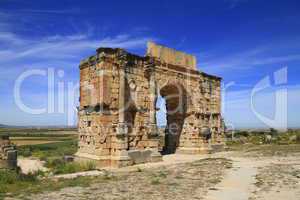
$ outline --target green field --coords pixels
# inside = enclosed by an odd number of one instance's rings
[[[64,163],[62,159],[64,155],[73,155],[77,150],[77,129],[30,129],[0,128],[0,135],[9,135],[12,143],[17,146],[18,154],[19,158],[26,157],[33,157],[45,161],[49,168],[56,170],[56,173],[79,171],[84,167],[88,169],[94,166],[81,166],[74,164],[70,165]],[[23,191],[37,192],[41,189],[49,188],[51,190],[56,188],[56,189],[70,185],[81,185],[86,183],[86,179],[83,178],[72,181],[65,180],[58,183],[53,181],[43,180],[38,180],[38,176],[45,176],[40,171],[35,174],[23,175],[11,170],[0,170],[0,200],[4,193],[11,193],[15,194],[25,192]]]
[[[75,153],[77,149],[77,129],[58,129],[60,128],[52,129],[36,129],[28,128],[24,129],[10,128],[0,128],[0,135],[9,135],[11,142],[17,146],[19,156],[29,157],[30,156],[36,157],[42,159],[67,155],[71,155]]]
[[[77,129],[73,128],[0,128],[0,136],[3,135],[8,135],[11,137],[64,137],[68,135],[76,135],[77,133]]]

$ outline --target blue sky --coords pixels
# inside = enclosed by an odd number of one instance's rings
[[[227,88],[223,100],[223,115],[228,125],[234,127],[267,127],[273,125],[259,118],[258,114],[273,119],[276,112],[276,92],[287,89],[287,123],[289,127],[299,127],[300,76],[300,2],[295,0],[277,1],[245,0],[175,1],[154,0],[145,2],[139,1],[86,1],[68,0],[54,1],[46,0],[42,1],[0,0],[0,124],[21,125],[68,125],[68,106],[72,100],[66,98],[59,103],[58,98],[59,94],[67,94],[68,83],[78,84],[79,75],[78,64],[81,59],[94,53],[96,48],[102,46],[121,47],[138,54],[144,55],[147,40],[152,40],[164,45],[196,55],[198,60],[198,69],[213,74],[223,77],[224,88]],[[14,89],[17,79],[28,70],[37,70],[48,73],[47,68],[52,68],[56,76],[53,87],[55,102],[53,112],[35,115],[24,112],[16,103],[14,96]],[[44,108],[48,101],[46,76],[36,75],[26,79],[21,89],[21,98],[25,105],[35,108]],[[270,76],[270,86],[256,93],[253,99],[255,109],[251,108],[250,99],[252,90],[263,78]],[[284,68],[287,72],[287,82],[278,85],[274,79],[274,72]],[[58,84],[63,84],[64,91],[58,91]],[[57,75],[61,69],[65,74]]]

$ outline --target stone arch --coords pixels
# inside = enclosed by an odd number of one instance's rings
[[[180,82],[174,81],[170,81],[172,82],[168,82],[161,87],[159,87],[159,95],[165,99],[166,105],[166,116],[167,124],[165,130],[165,139],[164,143],[163,152],[165,154],[175,153],[177,148],[179,147],[181,134],[186,116],[187,108],[187,92],[184,86]]]
[[[203,127],[213,128],[220,136],[225,132],[221,122],[221,93],[220,88],[221,78],[197,71],[195,58],[191,55],[158,45],[150,43],[146,56],[135,55],[118,48],[99,48],[95,55],[80,61],[80,103],[78,115],[79,119],[79,147],[77,157],[97,159],[101,164],[115,166],[124,166],[144,162],[155,162],[161,160],[160,150],[163,145],[166,153],[185,153],[192,154],[214,151],[216,145],[223,145],[222,137],[219,142],[212,139],[208,142],[203,140]],[[161,145],[160,134],[157,128],[156,111],[157,94],[160,94],[167,99],[168,125],[175,123],[176,127],[171,127],[166,131],[175,131],[174,137],[168,136],[166,144]],[[85,83],[93,84],[96,91],[102,92],[94,103],[90,101],[95,95],[88,91]],[[94,127],[109,127],[105,130],[91,129]],[[105,102],[105,110],[99,107]],[[107,72],[105,78],[103,71]]]

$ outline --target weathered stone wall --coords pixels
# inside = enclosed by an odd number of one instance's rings
[[[155,64],[156,75],[155,80],[157,81],[158,91],[165,93],[172,95],[171,87],[167,88],[167,92],[162,90],[168,86],[174,86],[180,90],[179,95],[181,102],[183,111],[171,115],[167,114],[167,120],[171,123],[177,123],[177,125],[181,127],[178,133],[177,152],[187,152],[196,153],[202,151],[203,147],[207,148],[208,142],[219,143],[223,143],[223,131],[221,121],[221,79],[204,73],[177,66],[165,64],[165,65],[159,62]],[[212,133],[211,139],[208,141],[201,135],[201,131],[206,128],[209,128]]]
[[[148,42],[147,55],[147,56],[152,57],[158,60],[163,63],[166,63],[184,67],[186,68],[190,68],[191,69],[196,70],[197,66],[197,64],[196,57],[192,55],[187,54],[183,52],[177,51],[173,49],[159,45],[156,44],[152,42]]]
[[[92,158],[98,160],[104,165],[120,166],[143,162],[156,161],[160,159],[159,150],[163,149],[167,153],[181,152],[186,153],[199,153],[211,151],[211,144],[222,144],[222,137],[223,131],[221,121],[221,109],[220,78],[200,72],[194,69],[196,61],[190,56],[173,50],[168,54],[168,48],[163,49],[163,55],[172,55],[167,58],[163,56],[159,58],[151,55],[156,51],[153,46],[145,58],[131,54],[121,49],[99,48],[96,55],[82,61],[80,65],[80,94],[79,123],[79,144],[78,157]],[[168,127],[166,133],[164,144],[161,144],[156,121],[156,101],[159,94],[166,99]],[[184,62],[175,61],[171,63],[172,57],[177,55],[187,56]],[[213,133],[207,135],[203,134],[204,130]]]
[[[13,144],[11,142],[8,135],[2,135],[0,138],[0,169],[7,169],[5,168],[16,169],[17,167],[17,153],[16,146]]]

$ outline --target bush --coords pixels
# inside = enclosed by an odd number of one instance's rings
[[[237,138],[244,136],[242,137],[248,137],[249,136],[249,132],[245,131],[238,131],[234,133],[234,137],[238,137]]]
[[[27,182],[33,182],[37,181],[37,177],[41,172],[39,171],[35,173],[23,174],[19,174],[18,177],[18,181]]]
[[[152,186],[153,185],[157,185],[161,183],[159,178],[158,177],[154,177],[151,181]]]
[[[23,174],[18,172],[15,170],[1,170],[0,173],[0,183],[9,184],[13,184],[17,182],[17,181],[28,182],[33,182],[37,180],[37,173],[32,174],[32,173],[27,174]]]
[[[266,132],[260,131],[247,132],[245,131],[239,131],[235,133],[235,140],[231,141],[231,139],[227,140],[227,145],[231,146],[233,145],[237,145],[244,144],[248,143],[256,145],[265,144],[290,145],[288,144],[300,144],[300,131],[298,130],[290,130],[286,132],[279,132],[275,129],[269,129],[271,130]]]
[[[253,135],[248,138],[249,143],[257,145],[262,144],[265,142],[265,138],[262,134],[262,136]]]
[[[45,160],[50,157],[55,157],[67,155],[73,155],[77,150],[77,141],[75,140],[70,140],[72,141],[54,142],[55,143],[42,144],[34,145],[22,146],[18,148],[19,154],[20,155],[26,157],[33,155],[32,156]]]
[[[272,128],[270,128],[270,134],[273,136],[277,136],[278,135],[278,131],[276,129]]]
[[[11,184],[15,183],[18,179],[18,173],[17,175],[16,171],[12,170],[1,170],[0,173],[0,184]]]
[[[49,168],[54,168],[58,166],[60,166],[64,164],[65,164],[63,160],[58,158],[53,158],[55,159],[50,159],[48,160],[47,158],[46,163],[46,167]]]
[[[63,174],[79,172],[84,171],[88,171],[96,169],[96,165],[95,162],[89,161],[91,162],[81,162],[83,163],[73,162],[69,163],[64,161],[64,160],[56,158],[57,159],[47,160],[46,165],[46,167],[51,169],[52,170],[54,174]]]
[[[300,143],[300,134],[297,134],[296,143]]]
[[[25,157],[29,157],[32,156],[31,148],[26,148],[24,149],[20,150],[19,149],[18,154]]]
[[[19,173],[15,170],[0,170],[0,193],[6,193],[10,187],[12,188],[17,186],[15,185],[24,185],[33,183],[37,181],[37,174],[29,174],[27,175]]]
[[[91,161],[89,162],[88,162],[84,165],[86,165],[86,169],[87,171],[91,170],[95,170],[96,168],[96,163]]]

